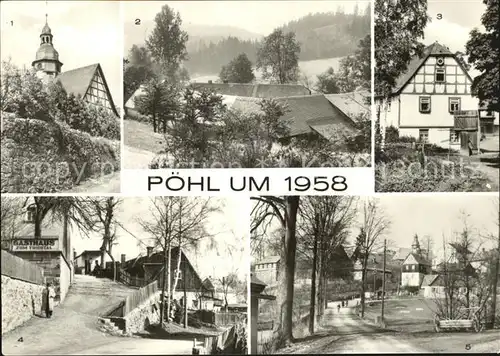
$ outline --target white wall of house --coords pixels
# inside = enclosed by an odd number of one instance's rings
[[[434,299],[438,299],[445,298],[445,287],[441,286],[425,286],[427,287],[422,287],[423,293],[424,298]]]
[[[418,138],[427,132],[419,130],[428,130],[428,142],[447,148],[459,149],[460,147],[458,139],[453,139],[457,136],[453,133],[454,121],[454,115],[450,111],[450,99],[459,101],[458,110],[478,110],[479,100],[471,95],[471,80],[458,64],[454,57],[444,57],[444,65],[440,66],[436,64],[437,57],[429,57],[426,61],[417,71],[398,95],[392,98],[390,104],[381,105],[380,101],[375,102],[380,108],[382,127],[394,126],[400,130],[400,136],[410,136]],[[445,70],[445,82],[436,82],[436,71],[438,70]],[[422,110],[421,100],[429,100],[430,110]]]
[[[401,285],[404,286],[414,286],[418,287],[420,286],[424,276],[422,273],[414,272],[403,272],[402,274]]]

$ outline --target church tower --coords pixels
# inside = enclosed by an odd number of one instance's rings
[[[421,252],[420,246],[419,244],[418,237],[415,233],[414,240],[412,246],[412,253],[416,254],[416,255],[420,256]]]
[[[33,68],[39,73],[46,76],[55,77],[61,72],[61,68],[63,64],[59,60],[59,54],[55,49],[52,42],[53,36],[47,22],[47,14],[46,16],[46,21],[45,25],[42,30],[40,36],[41,41],[40,46],[36,53],[36,59],[32,63]]]

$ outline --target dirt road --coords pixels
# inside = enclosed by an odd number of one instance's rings
[[[319,354],[340,353],[387,353],[391,352],[414,353],[425,352],[425,351],[400,339],[396,338],[393,333],[389,332],[367,323],[360,319],[354,312],[354,308],[341,308],[338,314],[336,307],[337,302],[329,305],[318,332],[313,336],[308,337],[288,348],[279,351],[279,353]]]

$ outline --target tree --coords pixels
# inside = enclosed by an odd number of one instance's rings
[[[337,76],[333,68],[334,67],[329,67],[326,71],[318,75],[317,74],[317,79],[316,90],[322,93],[327,94],[336,94],[341,92],[339,87],[337,83]]]
[[[386,111],[397,79],[407,70],[407,67],[413,56],[422,54],[424,46],[418,39],[423,38],[425,26],[430,19],[427,13],[427,0],[402,1],[375,0],[375,69],[374,78],[375,96],[378,97]],[[380,126],[380,110],[377,110],[377,120]]]
[[[499,101],[500,93],[500,84],[498,64],[500,61],[500,47],[499,4],[499,0],[482,0],[486,6],[486,10],[480,19],[486,31],[481,33],[477,27],[470,32],[469,39],[466,45],[466,53],[468,56],[468,62],[474,66],[481,74],[475,77],[472,84],[472,92],[474,96],[478,97],[481,103],[487,103],[488,110],[496,111],[500,111],[500,105]]]
[[[1,94],[0,99],[2,111],[14,113],[18,117],[22,118],[35,119],[47,121],[53,121],[49,113],[49,105],[48,96],[43,83],[36,75],[35,69],[32,69],[23,71],[18,68],[9,61],[2,61],[1,88]]]
[[[361,261],[362,272],[361,295],[361,317],[364,317],[365,303],[366,277],[369,256],[380,247],[381,238],[388,230],[390,226],[390,222],[385,215],[382,209],[379,205],[376,199],[368,198],[363,205],[363,218],[360,229],[360,232],[356,240],[356,253]]]
[[[252,64],[245,53],[241,53],[234,59],[225,66],[223,66],[219,75],[221,81],[225,82],[234,83],[248,83],[252,82],[255,78],[252,68]]]
[[[316,196],[306,198],[302,206],[300,217],[301,221],[299,232],[300,240],[298,251],[304,254],[306,258],[312,260],[309,330],[312,335],[314,331],[314,324],[317,309],[317,315],[322,315],[327,303],[326,293],[328,276],[332,278],[334,274],[341,275],[343,271],[333,271],[340,267],[335,263],[337,250],[345,241],[349,233],[350,226],[356,214],[356,209],[352,206],[355,201],[355,197],[331,196],[320,197]]]
[[[177,71],[181,62],[187,58],[186,43],[188,39],[188,34],[181,29],[182,22],[179,12],[175,13],[168,5],[164,5],[159,13],[155,16],[155,27],[146,42],[146,46],[154,59],[167,72],[171,74]]]
[[[150,234],[153,239],[153,247],[162,251],[164,257],[162,283],[162,305],[160,311],[162,321],[164,320],[165,302],[165,293],[167,296],[167,321],[169,320],[170,314],[170,302],[176,288],[179,278],[177,273],[175,277],[173,286],[171,283],[172,278],[171,271],[172,251],[173,247],[178,247],[178,251],[176,271],[180,271],[181,255],[181,250],[195,246],[202,239],[212,237],[205,228],[206,223],[212,213],[217,211],[218,209],[212,205],[212,198],[190,197],[156,197],[151,200],[150,215],[151,219],[138,219],[139,223],[146,232]]]
[[[163,133],[167,132],[168,123],[174,120],[179,106],[178,86],[171,82],[164,79],[160,76],[155,76],[147,81],[144,87],[144,94],[136,97],[134,103],[141,114],[146,115],[150,117],[154,132],[160,132],[160,127]]]
[[[219,281],[221,285],[223,297],[224,299],[224,305],[226,312],[228,307],[228,302],[227,297],[231,289],[232,290],[234,291],[237,286],[239,282],[239,281],[238,277],[236,273],[230,273],[226,276],[221,278]]]
[[[211,140],[211,136],[214,128],[221,119],[226,109],[221,96],[210,91],[195,92],[192,88],[186,88],[182,93],[182,103],[178,111],[178,119],[173,121],[171,126],[167,126],[167,134],[165,135],[166,153],[173,157],[176,165],[185,165],[191,162],[202,163],[209,162],[216,143]]]
[[[113,279],[116,280],[116,265],[115,260],[112,254],[112,247],[117,244],[116,241],[118,237],[116,233],[117,228],[120,224],[117,218],[118,210],[122,202],[122,199],[114,197],[89,197],[84,201],[88,208],[87,212],[92,222],[92,230],[102,235],[101,254],[101,266],[104,266],[105,252],[111,258],[113,266]]]
[[[298,79],[298,62],[300,50],[300,45],[297,41],[293,32],[284,33],[283,29],[276,29],[268,36],[264,38],[257,54],[257,69],[262,70],[262,79],[269,79],[279,84],[295,83]]]
[[[295,268],[295,259],[297,240],[296,238],[297,216],[300,200],[300,196],[288,196],[282,197],[263,196],[250,198],[257,202],[253,209],[251,214],[252,218],[250,231],[253,238],[260,238],[263,233],[265,235],[269,220],[277,220],[282,229],[282,234],[281,239],[283,247],[281,253],[279,266],[278,295],[278,305],[280,318],[277,327],[282,335],[284,344],[289,345],[293,340],[293,306],[294,290]]]
[[[15,235],[20,225],[22,212],[23,198],[19,197],[12,197],[8,196],[4,197],[0,200],[1,206],[1,214],[0,218],[1,224],[1,241],[3,242],[12,239]]]
[[[145,47],[140,47],[136,45],[133,45],[129,52],[127,60],[123,67],[124,73],[123,72],[124,102],[126,102],[139,87],[142,84],[146,82],[154,76],[153,62],[150,54]]]

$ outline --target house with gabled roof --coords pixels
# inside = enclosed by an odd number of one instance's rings
[[[53,36],[47,20],[40,34],[40,46],[36,53],[35,59],[32,63],[32,67],[37,71],[37,76],[46,82],[51,81],[58,81],[62,86],[67,94],[73,94],[80,97],[85,101],[99,107],[101,107],[119,117],[119,115],[110,92],[102,69],[99,63],[94,64],[64,72],[62,72],[63,63],[59,59],[59,54],[53,44]]]
[[[416,287],[421,287],[425,275],[431,272],[432,268],[431,263],[424,258],[422,254],[419,243],[417,234],[416,236],[415,234],[414,239],[412,246],[412,251],[407,255],[402,264],[401,286]]]
[[[392,93],[391,100],[387,103],[383,103],[381,98],[375,98],[376,107],[380,114],[382,127],[394,126],[399,129],[400,136],[412,136],[423,142],[435,144],[445,148],[458,149],[467,144],[469,137],[473,142],[473,146],[478,147],[477,132],[479,128],[479,100],[471,95],[472,79],[460,59],[445,46],[436,42],[425,48],[422,56],[414,56],[408,65],[407,71],[398,78]],[[455,116],[467,111],[467,118],[456,120]]]

